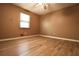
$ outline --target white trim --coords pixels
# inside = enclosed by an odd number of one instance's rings
[[[32,35],[19,37],[13,38],[4,39],[0,39],[0,41],[4,41],[13,40],[19,39],[32,37],[39,36],[50,38],[58,39],[63,40],[71,41],[75,42],[79,42],[79,40],[66,38],[58,37],[46,35],[38,34],[34,35]]]
[[[39,36],[45,37],[57,39],[65,40],[69,41],[78,42],[79,44],[79,40],[66,38],[58,37],[46,35],[41,35]]]
[[[18,39],[27,38],[32,37],[39,36],[39,34],[35,34],[37,35],[33,35],[25,36],[13,38],[1,39],[0,40],[0,41],[4,41],[13,40]]]

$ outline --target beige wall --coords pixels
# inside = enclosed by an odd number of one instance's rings
[[[73,6],[73,7],[60,10],[53,13],[50,13],[46,15],[42,16],[41,17],[41,26],[40,24],[41,28],[41,34],[49,35],[59,37],[68,38],[79,39],[79,5],[75,5],[77,6]]]
[[[2,7],[0,6],[1,7],[0,10],[0,38],[1,36],[2,27],[1,29],[2,21],[1,23],[2,16],[1,18],[2,12]]]
[[[25,11],[25,10],[20,8],[20,7],[15,6],[11,4],[0,4],[0,36],[1,40],[3,38],[8,38],[12,37],[10,38],[17,37],[18,37],[22,34],[24,34],[24,37],[26,35],[30,35],[39,34],[39,30],[40,32],[39,27],[40,29],[39,25],[40,27],[39,22],[39,18],[40,16],[30,12]],[[19,28],[20,16],[20,12],[23,12],[30,15],[31,17],[31,23],[30,21],[31,27],[28,29],[23,29]]]
[[[73,7],[60,10],[53,13],[50,13],[46,15],[42,16],[41,17],[41,24],[40,21],[40,16],[30,12],[28,12],[25,10],[19,7],[15,6],[11,4],[0,4],[0,39],[5,38],[9,38],[18,37],[22,34],[24,34],[24,36],[29,35],[39,34],[41,31],[41,34],[44,34],[54,36],[68,38],[79,39],[79,5],[73,6]],[[23,29],[19,28],[19,24],[20,12],[23,12],[30,15],[31,17],[31,28],[27,29]]]

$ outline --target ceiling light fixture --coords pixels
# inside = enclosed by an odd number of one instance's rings
[[[48,8],[48,4],[44,3],[41,3],[41,4],[45,10],[46,9]]]
[[[48,9],[48,4],[46,3],[38,3],[34,5],[37,6],[42,6],[44,10],[45,9]]]

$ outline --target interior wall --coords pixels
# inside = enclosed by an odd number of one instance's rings
[[[22,36],[20,35],[23,34],[23,36],[32,35],[39,34],[40,30],[40,28],[39,30],[40,26],[39,22],[40,16],[33,13],[27,11],[21,8],[11,4],[0,4],[0,39],[5,38],[10,38]],[[31,19],[30,26],[30,28],[25,29],[21,29],[19,25],[20,19],[20,12],[23,12],[30,15]]]
[[[40,26],[41,30],[41,34],[53,36],[57,37],[68,38],[75,39],[79,39],[79,5],[77,5],[67,8],[65,8],[61,10],[47,14],[48,15],[41,16],[41,26],[40,24],[41,28]]]
[[[1,24],[2,26],[2,24],[1,20],[0,22],[0,38],[2,33],[1,30],[2,32]],[[1,9],[0,7],[0,20],[2,19],[1,14],[2,16],[2,8],[0,4]]]

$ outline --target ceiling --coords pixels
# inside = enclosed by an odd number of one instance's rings
[[[53,12],[61,9],[64,8],[74,5],[74,4],[69,3],[71,4],[67,3],[46,3],[46,9],[43,8],[43,5],[36,3],[15,3],[13,4],[22,8],[30,11],[39,15],[44,15],[50,12]]]

